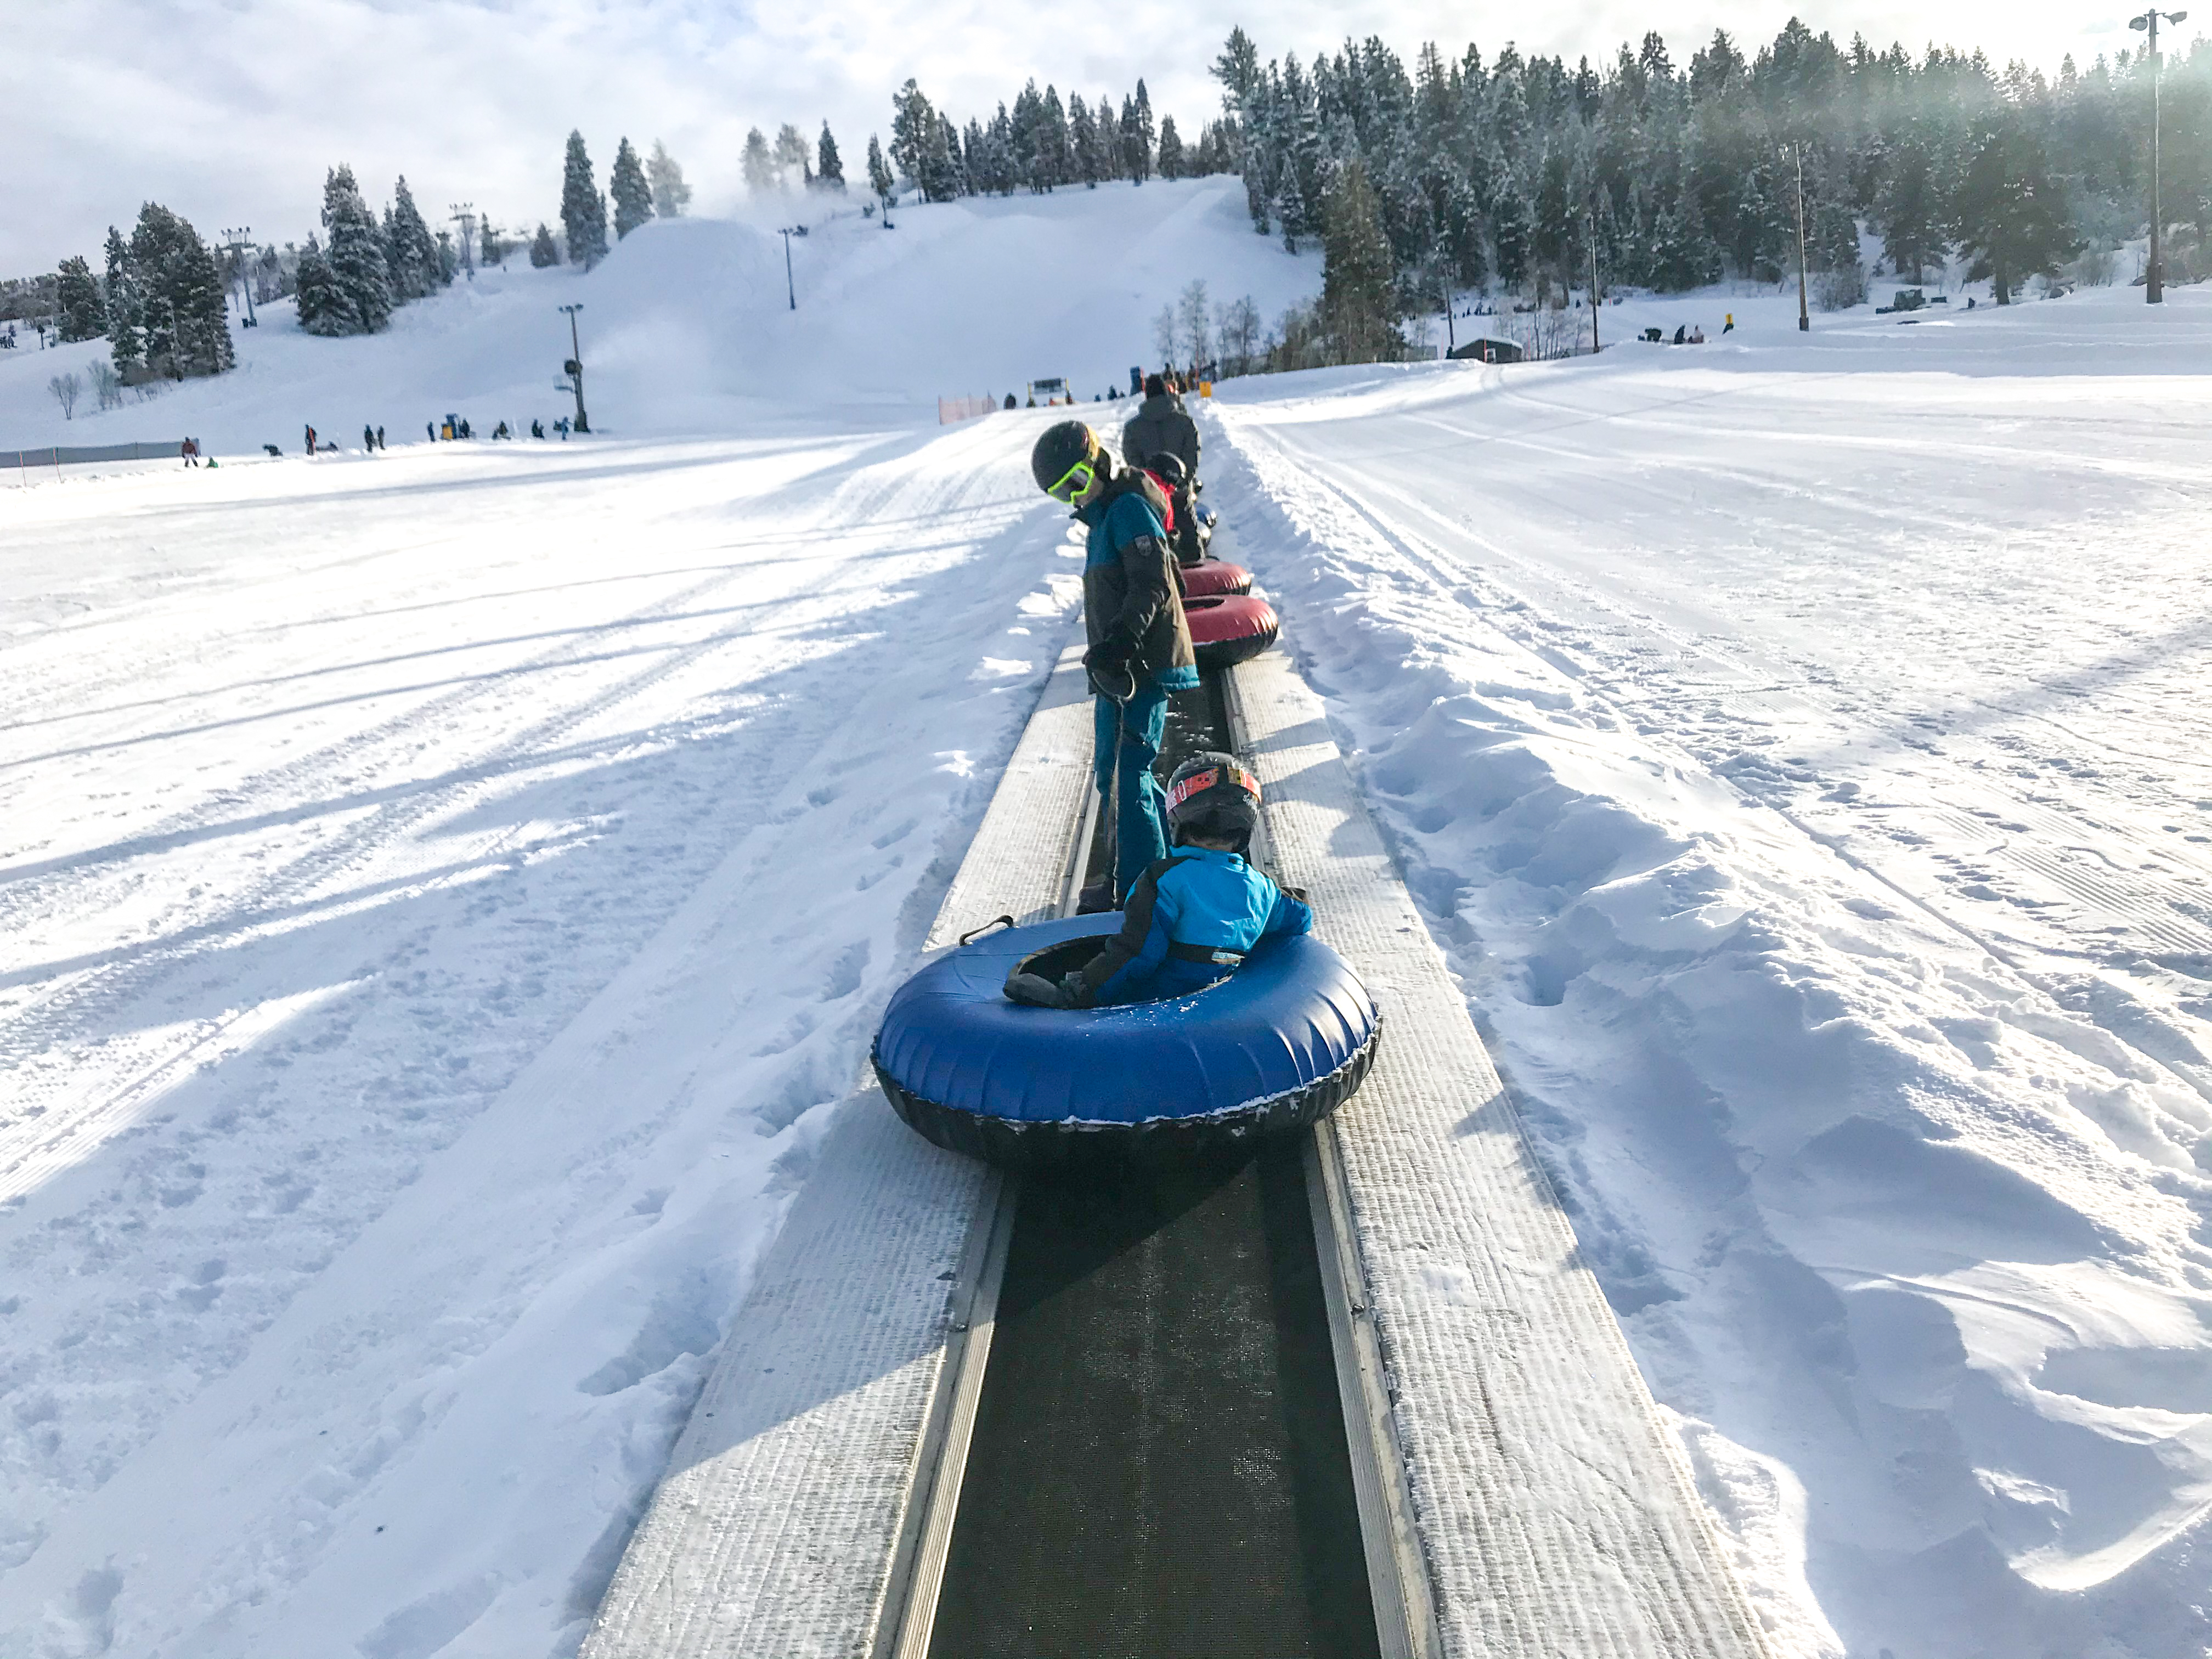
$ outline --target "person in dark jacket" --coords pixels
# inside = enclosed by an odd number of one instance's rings
[[[1122,454],[1139,463],[1161,452],[1174,453],[1182,462],[1188,474],[1194,478],[1198,475],[1200,443],[1195,425],[1177,396],[1169,391],[1162,374],[1147,375],[1144,384],[1146,397],[1138,411],[1125,424],[1122,435]]]
[[[1168,791],[1168,812],[1175,840],[1173,854],[1148,867],[1129,893],[1121,929],[1085,965],[1055,984],[1036,974],[1009,975],[1005,994],[1012,1000],[1036,1006],[1079,1008],[1160,1000],[1194,994],[1234,973],[1262,938],[1308,933],[1313,924],[1310,907],[1248,864],[1245,855],[1257,823],[1261,792],[1256,778],[1228,753],[1209,752],[1192,757],[1177,768]]]
[[[1033,475],[1045,493],[1073,507],[1087,531],[1085,595],[1088,648],[1083,661],[1095,695],[1095,777],[1115,834],[1114,899],[1124,897],[1143,870],[1165,854],[1169,841],[1162,793],[1152,769],[1163,738],[1169,694],[1199,684],[1195,659],[1164,521],[1166,503],[1155,483],[1142,471],[1117,465],[1085,422],[1066,420],[1048,429],[1032,449]],[[1103,895],[1086,898],[1096,908],[1105,908]]]

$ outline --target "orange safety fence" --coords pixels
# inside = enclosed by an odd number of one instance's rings
[[[1000,406],[990,398],[967,396],[950,398],[940,396],[938,400],[940,425],[951,424],[990,413]]]

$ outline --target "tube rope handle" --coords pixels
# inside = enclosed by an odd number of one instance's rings
[[[1015,918],[1008,913],[958,936],[958,945],[965,946],[979,937],[995,928],[1002,927],[1011,928],[1015,926]]]

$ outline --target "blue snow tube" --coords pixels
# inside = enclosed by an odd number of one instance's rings
[[[1263,940],[1233,975],[1195,994],[1163,1000],[1089,1010],[1051,1010],[1016,1005],[1003,996],[1003,982],[1018,964],[1054,979],[1085,959],[1121,925],[1119,914],[1104,912],[988,933],[927,964],[894,994],[871,1054],[880,1085],[900,1118],[934,1144],[1009,1168],[1035,1168],[1083,1162],[1156,1162],[1231,1151],[1260,1137],[1304,1128],[1328,1115],[1358,1089],[1376,1052],[1381,1016],[1370,995],[1338,953],[1311,934]]]

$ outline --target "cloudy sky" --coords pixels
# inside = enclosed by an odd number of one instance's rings
[[[314,228],[325,169],[349,161],[374,203],[403,173],[426,212],[469,199],[511,228],[556,216],[562,142],[572,126],[583,131],[602,182],[619,137],[665,141],[696,186],[695,211],[726,211],[740,200],[739,152],[747,127],[793,121],[811,136],[829,118],[856,179],[869,131],[887,131],[890,93],[909,75],[959,119],[1012,97],[1026,78],[1117,100],[1143,75],[1156,106],[1192,131],[1218,106],[1205,68],[1240,21],[1269,58],[1378,33],[1408,58],[1422,40],[1599,58],[1657,27],[1681,59],[1719,27],[1747,45],[1771,38],[1792,9],[1742,0],[1566,0],[1533,18],[1521,8],[1448,6],[1431,0],[1108,0],[1108,4],[1018,7],[959,0],[893,6],[859,0],[738,3],[736,0],[13,0],[0,59],[0,136],[9,162],[0,195],[0,276],[30,275],[76,252],[94,257],[108,223],[128,224],[143,199],[163,201],[207,233],[245,224],[266,240],[298,240]],[[1880,0],[1807,3],[1813,27],[1921,47],[1932,40],[2052,69],[2069,51],[2082,62],[2130,41],[2125,3],[1972,0],[1930,9]]]

